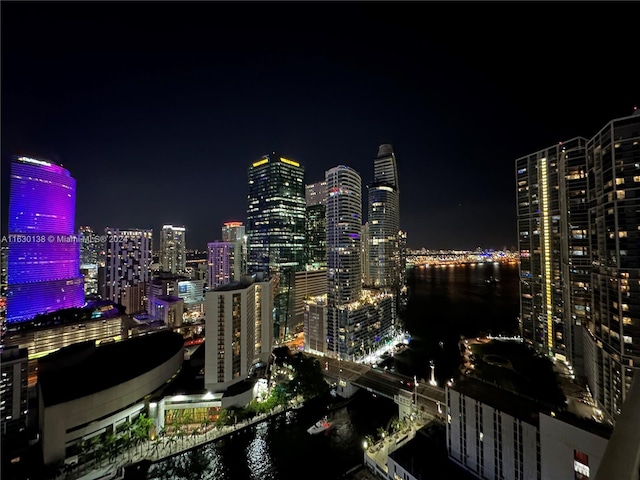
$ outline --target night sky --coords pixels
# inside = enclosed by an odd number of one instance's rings
[[[223,221],[246,220],[247,170],[250,164],[272,150],[305,166],[305,183],[323,180],[325,171],[341,163],[357,169],[365,186],[372,180],[374,158],[381,143],[394,144],[400,177],[401,224],[411,248],[509,248],[516,245],[515,159],[577,136],[591,137],[612,119],[629,115],[640,102],[638,66],[640,43],[634,2],[318,2],[67,2],[1,2],[2,216],[5,229],[8,206],[9,159],[17,153],[61,162],[77,180],[76,224],[94,227],[151,228],[157,233],[163,224],[186,225],[188,248],[205,248],[207,242],[219,239]]]

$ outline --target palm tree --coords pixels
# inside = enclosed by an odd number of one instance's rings
[[[181,440],[182,447],[184,448],[184,444],[185,432],[181,424],[180,427],[179,425],[176,432],[176,436]]]
[[[162,443],[162,439],[159,437],[155,437],[157,438],[150,442],[151,446],[151,454],[155,456],[158,456],[158,452],[160,444]]]
[[[167,443],[169,448],[169,452],[172,453],[172,448],[175,443],[177,443],[177,440],[175,435],[168,435],[167,438]]]
[[[196,444],[196,440],[198,435],[200,435],[200,431],[199,428],[196,427],[191,430],[191,436],[193,443],[194,447]]]
[[[116,457],[115,452],[116,437],[113,433],[109,433],[104,438],[103,442],[109,461],[113,463]]]
[[[208,428],[211,424],[212,423],[211,420],[208,415],[206,415],[202,423],[202,425],[205,435],[205,441],[208,437]]]

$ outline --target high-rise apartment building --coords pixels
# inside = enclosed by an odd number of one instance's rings
[[[294,296],[295,272],[304,269],[305,232],[305,199],[304,168],[298,162],[279,156],[275,152],[264,156],[249,167],[248,174],[249,185],[247,219],[248,257],[247,268],[249,274],[261,274],[268,278],[276,278],[275,317],[275,338],[284,338],[291,328],[294,311]]]
[[[330,306],[349,303],[359,299],[362,290],[360,256],[362,217],[362,185],[360,175],[350,167],[341,165],[326,171],[326,179],[329,192],[327,203],[327,260],[328,302]]]
[[[516,160],[517,204],[520,259],[521,324],[522,336],[539,350],[574,365],[576,374],[586,379],[598,406],[613,418],[619,415],[635,372],[640,364],[640,193],[640,113],[613,120],[590,140],[576,138]]]
[[[595,399],[605,410],[615,416],[619,415],[630,387],[632,376],[638,372],[640,365],[640,109],[631,116],[612,120],[587,142],[587,180],[590,251],[592,264],[591,287],[592,292],[590,310],[586,315],[585,362],[587,378]]]
[[[358,355],[363,355],[366,350],[389,335],[393,331],[396,311],[393,294],[380,291],[362,290],[361,252],[362,206],[362,185],[360,175],[352,168],[340,165],[327,171],[326,178],[329,195],[327,202],[327,288],[326,311],[326,336],[325,352],[331,355],[344,358],[352,358]],[[306,305],[309,314],[315,309],[318,314],[322,312],[324,300],[320,299],[316,305]],[[319,315],[319,325],[324,322]],[[310,328],[313,322],[306,321]]]
[[[152,256],[151,252],[153,233],[151,229],[122,229],[106,227],[105,231],[106,245],[105,284],[103,297],[124,306],[128,314],[140,313],[146,309],[147,292],[148,284],[151,280],[151,273],[150,268]]]
[[[255,281],[248,275],[238,281],[229,283],[205,293],[205,319],[207,338],[207,347],[205,351],[205,374],[204,383],[208,391],[215,392],[224,391],[234,384],[245,380],[252,365],[258,361],[267,361],[270,355],[273,338],[272,312],[273,308],[273,280]]]
[[[567,360],[577,367],[581,364],[582,350],[582,326],[586,312],[586,298],[589,292],[590,259],[588,245],[587,224],[585,139],[579,137],[550,147],[517,160],[516,171],[518,194],[518,227],[520,254],[520,271],[521,305],[520,320],[523,337],[533,343],[537,350]]]
[[[160,259],[161,269],[166,272],[176,273],[181,274],[185,272],[186,268],[186,229],[182,226],[164,225],[160,233]]]
[[[81,307],[84,303],[83,279],[79,266],[80,257],[78,240],[75,234],[75,200],[76,182],[67,169],[50,161],[25,157],[15,157],[11,164],[10,194],[8,227],[9,231],[9,244],[7,264],[7,324],[30,320],[39,314],[66,308]]]
[[[374,161],[374,179],[368,190],[369,257],[369,286],[378,288],[386,286],[396,291],[400,285],[400,256],[398,235],[399,231],[399,193],[397,163],[392,145],[384,144],[379,147],[378,155]]]
[[[208,273],[207,284],[209,289],[213,289],[230,282],[239,280],[243,274],[242,267],[242,241],[224,241],[220,242],[212,242],[208,243]]]

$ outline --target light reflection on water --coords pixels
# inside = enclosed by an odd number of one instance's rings
[[[250,471],[251,478],[257,480],[266,479],[278,479],[277,470],[270,454],[266,439],[268,427],[266,423],[261,423],[256,427],[255,436],[246,449],[245,453],[248,463],[248,467]]]
[[[338,478],[346,471],[362,462],[362,442],[365,435],[374,433],[379,426],[385,427],[393,416],[397,414],[397,406],[390,400],[374,398],[367,392],[360,392],[347,406],[328,414],[334,424],[331,429],[316,435],[309,435],[306,429],[328,412],[326,401],[319,401],[262,422],[249,429],[239,432],[234,432],[233,437],[228,437],[171,458],[152,464],[146,474],[146,480],[199,480],[284,480],[305,478],[313,473],[321,474],[327,480]]]

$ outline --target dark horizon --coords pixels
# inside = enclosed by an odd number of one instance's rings
[[[572,5],[571,18],[560,17],[557,3],[453,2],[2,2],[2,154],[3,230],[8,210],[9,159],[20,154],[61,162],[77,181],[76,226],[89,225],[100,233],[104,227],[153,229],[156,240],[163,224],[185,225],[188,249],[201,248],[220,238],[223,221],[238,220],[246,224],[247,167],[272,150],[305,166],[305,184],[323,180],[325,171],[341,163],[359,171],[364,186],[373,180],[373,162],[380,144],[393,144],[398,162],[402,230],[407,231],[409,248],[447,249],[510,248],[517,246],[515,203],[515,159],[578,136],[591,138],[612,119],[630,115],[638,101],[637,81],[630,72],[637,42],[631,2],[592,2]],[[593,35],[588,24],[616,22],[616,36]]]

